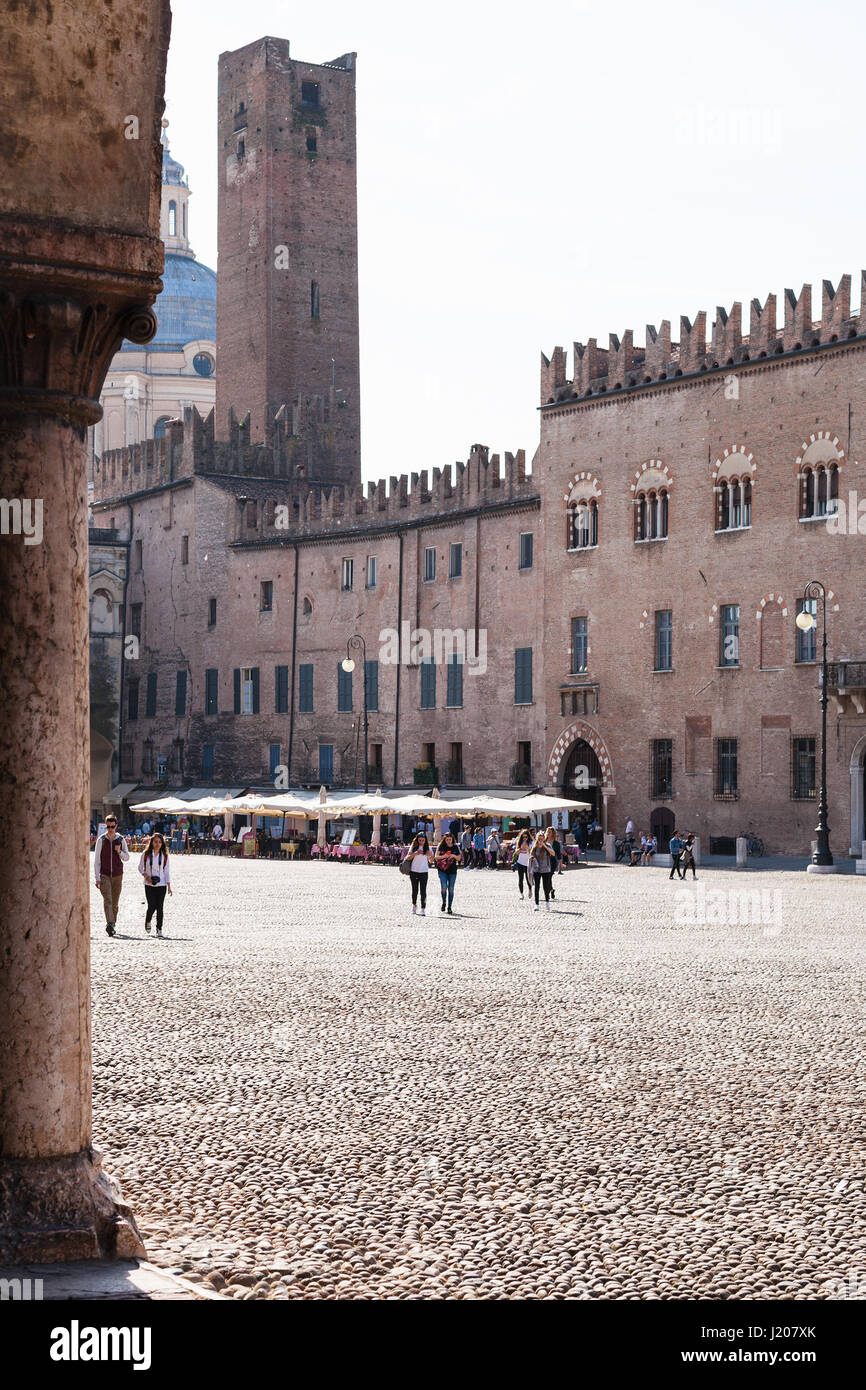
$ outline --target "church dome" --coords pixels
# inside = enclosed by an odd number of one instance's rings
[[[166,252],[163,276],[163,290],[155,302],[154,309],[158,323],[156,335],[148,345],[148,351],[163,350],[181,350],[187,343],[200,339],[216,342],[216,272],[189,256]],[[122,351],[141,351],[141,347],[124,340]]]
[[[184,168],[170,153],[167,133],[168,121],[162,120],[162,193],[160,226],[165,249],[164,287],[154,306],[158,324],[156,335],[148,346],[148,351],[180,351],[188,344],[197,340],[216,341],[216,273],[195,259],[188,237],[188,205],[190,190]],[[140,346],[124,340],[121,352],[141,351]],[[213,358],[205,355],[212,371]]]

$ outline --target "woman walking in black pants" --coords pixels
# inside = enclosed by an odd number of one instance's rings
[[[550,900],[552,885],[552,876],[556,862],[552,847],[546,842],[543,833],[539,832],[533,844],[530,856],[530,872],[534,889],[534,911],[539,911],[539,889],[543,885],[546,910],[550,911]]]
[[[531,883],[529,871],[529,860],[532,841],[530,832],[525,829],[520,831],[515,845],[513,863],[517,870],[520,899],[523,900],[524,880],[526,880],[527,892],[527,897],[531,899]]]
[[[145,930],[149,935],[151,928],[151,919],[156,914],[156,935],[162,938],[163,910],[166,891],[171,894],[168,848],[161,834],[155,832],[149,839],[140,858],[138,867],[145,880],[145,891],[147,902],[147,912],[145,922]]]
[[[431,855],[429,844],[426,834],[420,833],[414,837],[406,857],[410,863],[410,876],[412,888],[412,912],[415,916],[418,910],[416,906],[420,891],[420,915],[426,915],[426,897]]]

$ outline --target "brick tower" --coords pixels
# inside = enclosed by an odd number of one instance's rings
[[[282,407],[294,412],[303,469],[310,479],[360,482],[360,420],[355,92],[355,53],[321,65],[291,60],[288,40],[266,37],[235,51],[222,54],[219,61],[219,162],[217,336],[219,356],[216,399],[216,438],[228,439],[233,423],[249,415],[250,443],[268,441],[273,416]]]

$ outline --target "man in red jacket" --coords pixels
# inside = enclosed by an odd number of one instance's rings
[[[106,831],[97,838],[94,850],[95,883],[102,895],[106,920],[106,931],[109,936],[115,936],[115,926],[123,878],[123,862],[129,860],[129,852],[124,838],[117,833],[117,821],[113,815],[106,818]]]

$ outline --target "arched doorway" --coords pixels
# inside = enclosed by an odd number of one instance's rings
[[[650,832],[657,840],[660,853],[669,853],[669,840],[675,831],[675,815],[670,807],[656,807],[652,812],[650,818]]]
[[[866,734],[857,741],[852,753],[850,763],[850,853],[859,858],[861,854],[862,844],[866,836]]]
[[[601,800],[602,770],[597,754],[585,740],[579,739],[573,744],[565,761],[561,766],[560,791],[563,797],[582,802],[588,802],[591,806],[590,819],[601,821]]]
[[[611,759],[603,740],[593,727],[582,721],[576,721],[567,727],[558,738],[551,752],[548,765],[548,785],[559,789],[564,797],[589,803],[595,819],[600,822],[603,832],[607,832],[607,801],[614,793]]]

